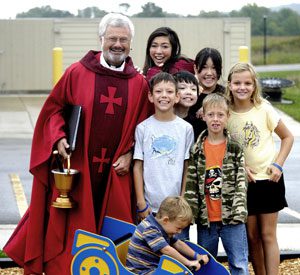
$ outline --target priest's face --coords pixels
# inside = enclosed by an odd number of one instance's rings
[[[118,27],[108,26],[106,30],[105,34],[101,39],[103,55],[107,63],[114,66],[120,66],[128,55],[129,55],[130,50],[131,38],[131,34],[129,28],[125,27]]]

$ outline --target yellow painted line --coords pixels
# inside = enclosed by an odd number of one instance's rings
[[[10,179],[12,184],[13,190],[16,200],[19,211],[20,216],[22,217],[26,211],[28,207],[27,201],[26,198],[22,184],[18,174],[10,174]]]

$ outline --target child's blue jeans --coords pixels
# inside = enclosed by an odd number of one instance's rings
[[[197,225],[198,239],[198,244],[210,252],[216,259],[218,250],[219,237],[222,241],[222,243],[228,258],[229,268],[232,275],[240,275],[249,274],[248,267],[248,248],[246,228],[245,224],[228,225],[224,225],[220,222],[211,222],[209,227],[205,226]]]

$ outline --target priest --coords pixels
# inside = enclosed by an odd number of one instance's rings
[[[129,18],[120,14],[112,13],[104,16],[99,25],[99,34],[102,51],[89,51],[80,61],[73,64],[67,69],[48,97],[41,111],[37,121],[32,142],[30,170],[33,176],[33,182],[30,206],[4,248],[5,252],[18,264],[24,267],[24,274],[70,275],[71,251],[75,230],[81,229],[96,233],[100,232],[103,219],[106,215],[133,223],[132,180],[132,175],[130,171],[130,165],[132,154],[134,131],[137,124],[149,116],[152,109],[147,99],[148,87],[146,80],[134,67],[129,55],[131,42],[134,35],[134,27]],[[77,208],[63,209],[52,207],[52,203],[59,195],[54,185],[54,179],[51,170],[56,167],[52,155],[53,150],[57,150],[63,158],[67,158],[69,145],[67,141],[66,121],[64,115],[64,111],[68,105],[80,105],[82,109],[75,150],[71,156],[71,168],[80,171],[70,194],[77,203]]]

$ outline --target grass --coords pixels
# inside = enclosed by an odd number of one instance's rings
[[[285,64],[300,63],[300,56],[299,52],[300,46],[300,36],[291,36],[281,37],[271,36],[267,36],[266,39],[267,52],[266,57],[266,64]],[[251,62],[255,65],[263,65],[264,59],[263,49],[264,49],[264,36],[252,36],[251,39]]]
[[[296,121],[300,122],[300,111],[299,113],[300,107],[300,71],[286,71],[282,72],[271,72],[259,73],[259,77],[269,77],[284,78],[295,81],[295,86],[293,87],[282,89],[283,92],[282,97],[284,99],[292,102],[291,104],[273,103],[272,104],[277,108],[284,112],[295,119]]]
[[[0,258],[7,258],[7,256],[0,248]]]

